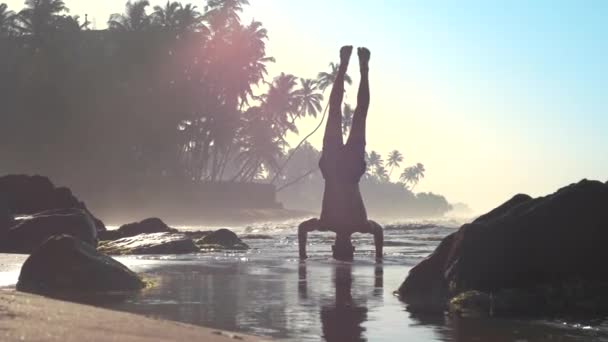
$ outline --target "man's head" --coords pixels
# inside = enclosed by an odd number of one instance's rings
[[[352,261],[354,258],[354,251],[355,249],[350,240],[350,235],[342,234],[337,233],[335,243],[332,247],[333,256],[336,260],[347,261]]]

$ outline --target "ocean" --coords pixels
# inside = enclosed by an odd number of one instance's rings
[[[441,221],[385,223],[385,260],[380,264],[375,262],[372,236],[354,235],[355,261],[351,263],[335,261],[331,257],[332,233],[314,233],[309,235],[308,260],[300,261],[297,256],[296,221],[229,227],[242,236],[251,249],[244,252],[213,252],[183,255],[125,256],[117,259],[152,282],[153,286],[139,293],[119,298],[87,298],[85,302],[107,308],[208,327],[270,337],[284,341],[525,341],[608,341],[608,321],[603,317],[557,317],[526,319],[466,318],[432,314],[421,315],[408,312],[406,306],[394,294],[412,267],[434,250],[443,237],[459,228],[459,222]],[[15,286],[21,264],[27,256],[2,254],[0,258],[0,286],[10,288]]]

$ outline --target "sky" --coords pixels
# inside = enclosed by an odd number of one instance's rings
[[[370,71],[372,100],[368,118],[368,151],[375,150],[386,156],[393,149],[399,150],[406,156],[402,167],[422,162],[428,172],[415,191],[429,191],[445,195],[450,202],[465,202],[478,213],[489,210],[518,193],[541,196],[584,178],[608,181],[608,59],[608,1],[516,0],[506,1],[474,0],[251,0],[242,17],[246,22],[254,19],[262,22],[269,32],[268,54],[277,59],[269,68],[271,76],[284,72],[307,78],[315,78],[318,72],[327,70],[329,62],[338,61],[338,51],[341,45],[367,46],[372,52]],[[65,0],[72,14],[88,15],[102,29],[110,14],[123,11],[125,0]],[[347,89],[346,102],[356,105],[357,67],[355,58],[350,73],[355,83]],[[318,119],[301,122],[300,132],[308,132],[318,123]],[[16,11],[22,7],[23,0],[8,0],[8,6]],[[319,148],[322,139],[320,130],[310,141]],[[205,1],[193,0],[201,9]],[[291,137],[290,142],[297,145],[298,137]],[[152,6],[166,2],[153,0]]]

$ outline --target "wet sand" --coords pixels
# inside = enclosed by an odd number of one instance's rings
[[[0,340],[5,341],[132,341],[205,341],[211,342],[240,341],[257,341],[268,340],[241,334],[237,334],[180,323],[148,318],[143,316],[97,308],[90,306],[55,300],[35,295],[23,293],[12,290],[1,290],[0,295]]]

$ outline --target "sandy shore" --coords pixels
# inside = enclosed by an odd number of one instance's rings
[[[0,290],[0,341],[162,341],[204,341],[211,342],[234,341],[258,341],[269,340],[240,334],[230,333],[217,330],[167,321],[153,319],[137,315],[97,308],[90,306],[60,301],[12,290]]]

